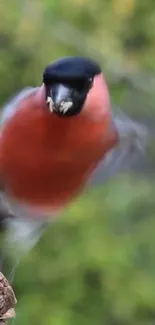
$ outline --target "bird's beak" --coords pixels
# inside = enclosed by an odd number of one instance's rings
[[[63,115],[64,114],[71,108],[73,104],[71,99],[72,89],[62,84],[55,84],[48,87],[47,91],[47,95],[46,102],[51,112],[55,111],[56,112]]]

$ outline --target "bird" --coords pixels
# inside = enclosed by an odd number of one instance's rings
[[[138,154],[144,150],[148,137],[147,129],[121,112],[116,114],[112,111],[109,88],[99,63],[91,58],[76,56],[60,58],[46,66],[42,74],[42,79],[38,87],[28,87],[22,90],[5,104],[2,108],[0,120],[0,214],[7,225],[7,240],[11,243],[16,242],[22,254],[32,248],[41,236],[43,230],[73,201],[93,186],[97,186],[112,177],[127,166]]]

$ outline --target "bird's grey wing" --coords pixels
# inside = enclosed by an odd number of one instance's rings
[[[117,129],[119,137],[119,143],[116,147],[106,154],[106,155],[99,163],[97,167],[93,172],[90,177],[88,181],[88,186],[99,185],[113,177],[119,173],[125,171],[129,170],[135,166],[136,166],[137,161],[143,160],[143,159],[146,154],[147,147],[149,142],[149,134],[147,129],[145,126],[135,122],[126,115],[120,112],[119,114],[113,117],[113,126]]]
[[[36,92],[38,88],[34,87],[27,87],[25,88],[17,94],[15,95],[11,98],[5,103],[2,105],[1,110],[0,120],[0,124],[3,125],[7,120],[9,118],[14,114],[21,100],[25,99],[27,97]]]
[[[155,179],[155,100],[155,80],[154,75],[141,71],[137,72],[135,68],[135,72],[126,73],[115,79],[109,80],[109,84],[116,85],[116,89],[119,89],[120,98],[117,97],[117,103],[113,102],[113,109],[116,113],[116,116],[113,116],[113,121],[117,128],[120,136],[120,145],[107,154],[106,159],[103,159],[93,173],[89,181],[89,185],[96,185],[101,184],[118,173],[127,172],[135,173],[147,178]],[[121,112],[117,105],[121,105],[122,110],[125,114]],[[136,137],[137,141],[134,141]]]

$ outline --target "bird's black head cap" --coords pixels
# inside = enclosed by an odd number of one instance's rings
[[[89,90],[92,86],[94,77],[101,73],[101,68],[94,60],[82,57],[65,57],[47,66],[44,71],[43,76],[43,81],[46,87],[46,96],[48,105],[51,105],[51,110],[55,111],[59,115],[66,116],[70,116],[78,114],[81,110],[87,96]]]

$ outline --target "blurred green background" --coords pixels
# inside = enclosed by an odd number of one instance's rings
[[[154,197],[155,185],[153,179],[148,177],[148,169],[144,168],[143,175],[127,174],[120,176],[98,188],[90,191],[71,205],[58,221],[56,221],[44,235],[39,243],[27,257],[22,260],[15,277],[14,288],[18,299],[16,325],[38,324],[43,325],[153,325],[155,321],[155,202]],[[119,105],[137,118],[151,122],[155,116],[154,102],[155,98],[155,0],[73,0],[6,0],[0,2],[0,101],[1,105],[12,95],[24,87],[30,85],[39,85],[42,81],[42,71],[48,63],[60,57],[68,55],[86,55],[97,59],[101,64],[109,85],[113,106]]]

